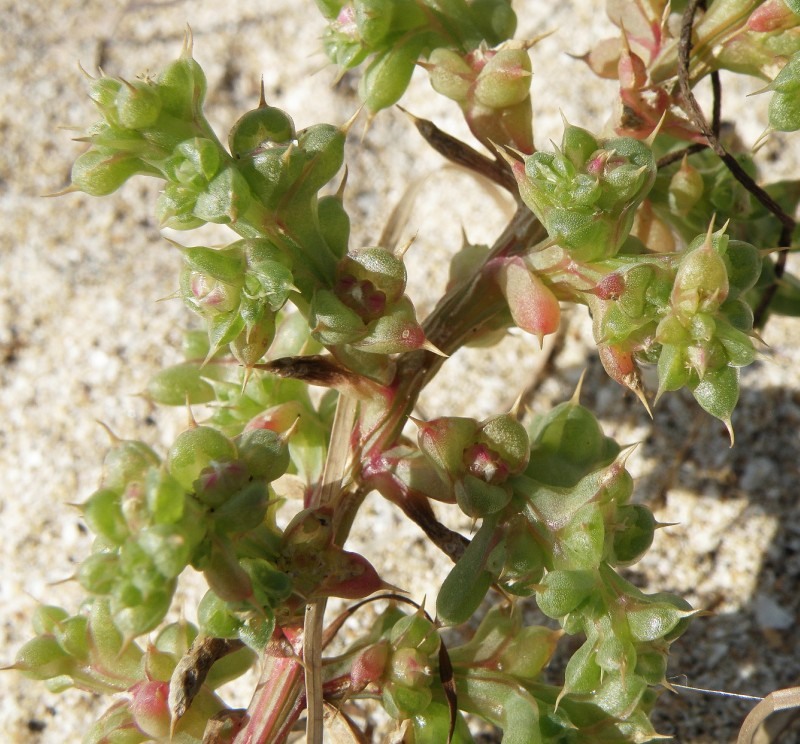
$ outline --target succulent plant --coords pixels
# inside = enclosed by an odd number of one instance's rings
[[[70,190],[104,196],[137,174],[165,182],[153,210],[161,227],[188,231],[208,223],[227,225],[236,237],[225,245],[175,245],[183,258],[177,294],[204,326],[185,335],[185,360],[154,375],[144,394],[157,405],[206,407],[207,417],[182,431],[162,457],[142,442],[114,440],[99,487],[80,507],[96,542],[74,573],[86,599],[76,613],[44,604],[33,617],[34,637],[19,650],[13,668],[57,691],[70,687],[120,696],[86,733],[85,742],[282,742],[306,710],[310,741],[321,742],[322,709],[335,707],[357,741],[345,702],[362,698],[377,700],[408,742],[470,742],[472,718],[500,727],[505,742],[645,742],[660,739],[649,717],[666,674],[669,649],[699,612],[671,593],[644,593],[624,573],[649,550],[660,523],[634,492],[626,463],[631,451],[607,435],[579,394],[530,420],[520,407],[479,420],[462,416],[412,417],[417,397],[449,355],[470,341],[487,344],[512,327],[540,340],[560,330],[563,304],[587,307],[600,360],[610,377],[648,403],[640,367],[656,368],[654,401],[683,387],[732,433],[741,369],[755,361],[759,327],[770,313],[799,314],[800,282],[784,268],[800,192],[797,183],[760,187],[755,157],[728,152],[691,97],[691,86],[724,68],[770,78],[770,130],[796,131],[800,10],[795,1],[711,2],[699,19],[692,1],[683,15],[688,37],[673,34],[678,18],[665,0],[608,3],[621,38],[601,43],[584,58],[592,69],[621,83],[614,137],[565,122],[560,145],[547,152],[534,146],[531,90],[533,40],[513,40],[517,17],[506,0],[316,0],[329,25],[322,42],[332,61],[349,70],[364,65],[358,89],[371,118],[401,99],[417,65],[426,70],[433,90],[456,103],[485,155],[420,120],[416,124],[435,148],[512,192],[518,210],[493,247],[466,244],[453,261],[448,289],[428,318],[420,318],[407,292],[406,257],[392,245],[351,246],[343,167],[350,126],[319,123],[298,131],[290,114],[261,99],[220,139],[205,118],[206,81],[187,38],[180,56],[160,73],[130,81],[101,74],[88,84],[100,118],[81,139],[89,147],[74,163]],[[369,529],[359,506],[373,489],[401,508],[454,563],[435,598],[436,617],[388,583],[366,557],[343,547],[351,530]],[[198,625],[166,622],[180,576],[190,568],[202,574],[208,587],[197,609]],[[321,656],[351,612],[378,600],[389,604],[339,656]],[[262,675],[246,712],[228,707],[216,689],[256,666]],[[431,500],[473,521],[469,538],[438,522]],[[561,677],[547,676],[552,659],[577,637]],[[332,597],[351,603],[343,615],[324,624],[325,602]],[[279,519],[289,482],[302,495],[288,519]],[[447,630],[476,618],[477,628],[461,643]],[[541,623],[530,622],[524,603],[538,607]],[[482,613],[489,591],[503,600]]]

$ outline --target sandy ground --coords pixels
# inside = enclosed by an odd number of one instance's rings
[[[0,466],[3,488],[0,504],[0,663],[8,663],[30,633],[29,616],[38,602],[75,606],[76,593],[67,580],[88,549],[90,539],[72,503],[82,501],[96,485],[107,438],[97,419],[125,438],[140,438],[163,450],[185,423],[185,414],[154,409],[137,395],[155,369],[178,360],[181,332],[192,320],[178,301],[156,303],[176,289],[179,255],[164,242],[151,216],[157,185],[139,178],[102,201],[79,195],[41,199],[67,183],[71,162],[81,150],[63,127],[83,127],[95,119],[76,63],[126,77],[157,68],[177,55],[187,21],[194,31],[196,56],[209,76],[209,117],[221,133],[256,102],[262,74],[268,100],[290,111],[299,127],[319,121],[344,122],[359,106],[349,78],[333,90],[334,75],[317,48],[322,25],[311,0],[253,0],[109,4],[96,0],[4,1],[0,72]],[[588,344],[586,316],[578,310],[571,316],[566,347],[533,404],[540,411],[570,395],[583,368],[587,370],[584,401],[599,412],[609,433],[642,444],[629,462],[639,479],[636,497],[652,505],[659,520],[679,524],[659,532],[652,551],[631,573],[643,587],[676,592],[713,613],[697,621],[675,649],[670,673],[690,685],[755,695],[800,682],[798,611],[800,607],[800,514],[797,497],[800,454],[800,335],[795,324],[778,320],[768,326],[763,359],[744,373],[745,392],[735,418],[737,447],[728,450],[725,431],[684,396],[672,395],[659,406],[653,424],[639,405],[606,379]],[[490,242],[503,225],[504,207],[425,149],[412,126],[398,111],[382,114],[360,142],[355,132],[348,204],[354,223],[354,246],[373,242],[410,179],[428,178],[407,230],[419,236],[408,257],[411,295],[424,315],[444,283],[448,255],[459,246],[462,222],[472,240]],[[560,135],[560,109],[572,123],[601,127],[613,89],[562,52],[583,53],[604,20],[589,0],[552,5],[529,0],[517,3],[522,37],[553,29],[558,32],[533,49],[537,146],[545,148]],[[510,338],[490,353],[458,353],[420,402],[426,414],[486,415],[504,410],[535,376],[543,355],[529,338]],[[103,702],[73,691],[57,697],[12,673],[0,674],[0,727],[6,742],[41,744],[76,742]],[[420,532],[375,497],[365,506],[363,526],[353,543],[417,598],[432,597],[448,567],[425,544]],[[729,742],[751,703],[684,692],[662,696],[657,716],[660,728],[686,744]],[[742,98],[759,84],[748,80],[738,90],[726,89],[724,114],[738,122],[745,142],[753,142],[761,129],[758,100]],[[407,107],[466,137],[453,105],[431,98],[421,76],[407,98]],[[798,171],[797,138],[777,141],[762,152],[783,175]],[[198,590],[189,581],[182,597]]]

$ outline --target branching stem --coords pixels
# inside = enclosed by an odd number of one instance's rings
[[[708,141],[709,145],[725,164],[737,180],[768,210],[776,216],[782,226],[779,242],[781,249],[778,254],[774,271],[776,281],[766,288],[754,313],[756,326],[762,320],[778,287],[777,281],[784,273],[788,246],[796,224],[795,220],[782,209],[773,198],[750,177],[734,157],[724,149],[718,138],[718,133],[720,109],[719,80],[712,77],[715,93],[714,124],[710,127],[691,89],[689,72],[690,56],[692,48],[692,34],[694,19],[700,0],[689,0],[683,14],[680,40],[678,50],[678,80],[685,110],[696,127]]]

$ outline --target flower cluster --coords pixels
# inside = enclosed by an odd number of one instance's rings
[[[586,299],[594,315],[594,330],[603,364],[611,377],[633,389],[638,389],[639,383],[636,361],[655,362],[658,368],[659,385],[656,400],[665,392],[688,386],[701,407],[724,422],[732,432],[730,420],[738,398],[738,368],[751,364],[756,357],[752,338],[753,312],[742,297],[755,283],[760,273],[761,257],[757,249],[748,243],[729,239],[722,230],[712,234],[710,227],[707,234],[698,236],[678,255],[622,268],[605,276]]]
[[[649,147],[640,141],[630,138],[599,140],[586,130],[576,126],[566,125],[560,149],[553,153],[537,152],[520,162],[514,160],[512,167],[523,200],[545,227],[552,240],[564,248],[574,260],[584,262],[597,261],[617,255],[631,231],[636,210],[652,186],[656,175],[655,161]]]
[[[391,0],[317,0],[317,4],[330,23],[324,38],[325,50],[332,61],[344,68],[352,68],[369,59],[369,63],[360,83],[360,94],[370,111],[375,112],[395,104],[407,87],[418,58],[428,56],[433,49],[446,48],[465,53],[475,50],[482,44],[496,45],[511,37],[516,29],[516,17],[508,0],[425,0],[421,3]]]
[[[525,45],[515,42],[508,42],[493,50],[482,46],[464,55],[445,47],[434,49],[424,67],[429,71],[431,83],[435,90],[458,103],[471,130],[478,140],[490,148],[500,145],[511,146],[524,153],[533,153],[533,134],[530,92],[531,64]]]

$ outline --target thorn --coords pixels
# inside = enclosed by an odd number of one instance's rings
[[[630,388],[634,394],[644,406],[650,418],[653,419],[653,415],[650,407],[646,397],[641,387],[637,386]]]
[[[640,446],[641,442],[634,442],[634,443],[622,446],[620,452],[617,457],[615,462],[619,462],[622,466],[626,465],[627,461],[634,451]]]
[[[77,65],[79,70],[84,76],[90,80],[94,80],[97,78],[94,78],[91,74],[87,72],[80,62],[78,62]]]
[[[190,25],[187,22],[186,26],[181,54],[181,56],[192,57],[193,49],[193,33]]]
[[[495,151],[511,168],[513,173],[516,168],[524,167],[524,154],[510,147],[498,145],[490,141]],[[513,158],[509,153],[509,150],[519,157]]]
[[[515,419],[520,420],[521,417],[520,412],[523,399],[523,393],[520,393],[517,397],[509,411],[509,415],[513,416]]]
[[[403,246],[395,248],[392,252],[395,257],[399,259],[403,259],[406,253],[411,246],[416,240],[418,236],[418,232],[415,232],[406,242]]]
[[[774,81],[769,83],[769,84],[750,93],[746,94],[746,97],[749,97],[762,94],[766,92],[771,92],[774,88]]]
[[[62,196],[67,194],[82,191],[72,183],[70,185],[56,192],[49,193],[40,195],[44,198],[49,198]]]
[[[752,150],[754,153],[762,147],[766,143],[769,138],[775,131],[772,127],[768,126],[759,136],[754,143],[752,147]]]
[[[341,130],[343,134],[347,135],[355,122],[361,113],[365,106],[362,104],[350,118],[342,125]]]
[[[260,82],[260,88],[259,101],[258,108],[263,108],[267,107],[267,104],[265,96],[265,89],[263,76],[262,74]]]
[[[735,441],[735,436],[733,428],[731,418],[723,420],[723,422],[728,432],[730,439],[730,443],[729,447],[733,448]]]
[[[410,415],[409,414],[408,418],[411,422],[415,424],[418,428],[422,428],[423,426],[427,424],[427,422]]]
[[[288,441],[291,437],[297,430],[299,428],[302,416],[298,415],[295,419],[293,423],[283,432],[279,434],[279,438],[283,441]]]
[[[518,48],[522,48],[526,50],[530,49],[534,46],[540,41],[556,33],[558,29],[552,29],[525,40],[521,40]]]
[[[99,419],[95,419],[96,423],[100,425],[104,429],[106,433],[109,437],[112,446],[116,446],[124,441],[113,432],[109,426]]]
[[[335,193],[335,195],[340,201],[344,201],[343,200],[344,193],[348,178],[349,172],[348,167],[349,166],[345,165],[343,175],[340,184]]]
[[[245,367],[244,372],[240,394],[244,396],[245,389],[250,379],[254,369],[253,367]]]
[[[581,373],[577,384],[574,392],[569,402],[574,405],[580,405],[580,396],[587,370],[585,368]]]
[[[660,529],[679,525],[681,522],[660,522],[656,521],[654,524],[654,529]]]
[[[445,358],[449,358],[449,355],[444,352],[437,347],[426,339],[419,348],[424,349],[437,355]]]
[[[659,121],[650,134],[644,141],[644,142],[648,147],[652,148],[655,139],[660,132],[661,129],[664,124],[667,114],[667,110],[665,110],[660,117]]]
[[[359,144],[362,145],[365,139],[369,129],[376,115],[374,112],[370,112],[367,117],[363,131],[359,140]]]
[[[716,213],[712,214],[712,215],[703,245],[703,247],[711,248],[711,238],[714,232],[714,226],[716,217]]]
[[[196,420],[193,415],[188,395],[187,393],[185,403],[187,409],[188,419],[188,426],[190,429],[197,428],[198,425]]]
[[[156,300],[156,302],[162,302],[181,298],[181,292],[179,288],[169,295],[163,297]]]

